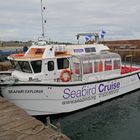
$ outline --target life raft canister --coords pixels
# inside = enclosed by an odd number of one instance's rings
[[[71,74],[72,74],[70,70],[66,69],[62,71],[60,75],[60,77],[61,81],[65,82],[69,82],[71,79]]]
[[[24,56],[24,54],[11,54],[10,56],[14,58],[19,58]]]

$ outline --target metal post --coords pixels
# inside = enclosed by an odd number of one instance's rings
[[[60,122],[57,122],[56,126],[57,128],[57,132],[61,132],[61,126]]]
[[[48,127],[51,126],[50,117],[48,117],[50,116],[46,117],[46,124]]]

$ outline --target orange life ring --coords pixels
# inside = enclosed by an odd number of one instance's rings
[[[71,74],[72,74],[70,70],[65,69],[65,70],[62,71],[60,75],[60,77],[61,81],[65,82],[69,82],[71,79]],[[67,77],[64,76],[67,75]]]

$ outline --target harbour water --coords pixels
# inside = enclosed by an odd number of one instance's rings
[[[132,92],[128,94],[114,99],[95,106],[93,106],[87,109],[73,113],[65,115],[53,116],[51,116],[51,120],[54,124],[59,121],[61,124],[61,129],[63,133],[64,133],[73,140],[130,140],[134,139],[135,140],[139,140],[140,138],[140,90],[138,90]]]

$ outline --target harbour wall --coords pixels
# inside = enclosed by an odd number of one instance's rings
[[[122,59],[122,61],[125,61],[125,57],[129,55],[131,55],[133,60],[133,62],[135,62],[139,64],[140,64],[140,40],[119,40],[115,41],[104,41],[103,43],[108,46],[111,50],[112,52],[119,53],[121,55]]]

